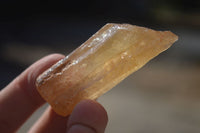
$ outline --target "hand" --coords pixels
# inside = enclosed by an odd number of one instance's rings
[[[53,54],[43,58],[32,65],[27,69],[0,92],[0,133],[11,133],[16,132],[19,127],[31,116],[31,114],[43,104],[46,103],[40,96],[36,89],[35,85],[35,81],[39,74],[40,74],[45,70],[65,56],[57,54]],[[103,107],[98,103],[94,101],[90,100],[84,100],[77,104],[73,111],[71,115],[66,117],[62,117],[57,115],[49,106],[44,113],[28,132],[30,133],[103,133],[105,129],[107,122],[107,114]]]

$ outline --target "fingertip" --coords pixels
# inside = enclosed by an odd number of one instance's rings
[[[43,72],[54,64],[61,59],[65,57],[64,55],[55,53],[53,54],[51,54],[44,57],[37,61],[28,68],[20,75],[18,77],[18,82],[29,84],[27,85],[29,86],[35,85],[36,78]]]
[[[105,110],[98,102],[90,100],[84,100],[82,101],[76,105],[70,117],[69,118],[68,125],[68,129],[69,131],[72,127],[73,126],[78,124],[85,125],[85,126],[90,128],[98,133],[103,133],[105,130],[107,123],[108,119],[107,112]]]
[[[28,68],[25,72],[29,72],[32,76],[31,78],[33,79],[30,79],[35,81],[38,76],[43,72],[54,64],[61,59],[65,57],[64,55],[56,53],[52,54],[51,54],[44,57],[36,62]],[[30,73],[33,72],[35,73]]]
[[[20,86],[24,86],[20,88],[26,88],[27,91],[32,98],[33,99],[37,102],[35,103],[41,105],[44,101],[42,97],[39,94],[36,89],[36,85],[35,85],[37,77],[42,73],[53,65],[61,59],[65,57],[64,55],[56,53],[48,55],[37,61],[27,69],[17,78],[19,78],[18,82],[19,81]]]

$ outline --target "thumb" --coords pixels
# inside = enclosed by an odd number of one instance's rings
[[[107,123],[108,119],[107,114],[105,110],[100,104],[95,101],[89,100],[84,100],[77,104],[69,118],[68,123],[68,129],[67,133],[104,133]]]

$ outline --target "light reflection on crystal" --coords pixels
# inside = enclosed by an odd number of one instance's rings
[[[165,32],[156,31],[142,27],[135,26],[127,24],[107,24],[89,39],[78,48],[74,51],[68,56],[57,63],[48,70],[38,77],[37,82],[37,88],[42,97],[51,105],[55,112],[63,116],[68,115],[72,111],[74,106],[82,99],[95,99],[105,93],[129,75],[134,72],[140,68],[150,60],[157,55],[168,48],[177,40],[177,36],[170,32],[169,31]]]

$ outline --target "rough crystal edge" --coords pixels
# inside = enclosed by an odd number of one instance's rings
[[[65,63],[65,62],[68,58],[68,56],[66,56],[66,57],[60,60],[55,64],[45,71],[40,75],[39,76],[36,81],[36,85],[40,85],[45,81],[43,80],[47,80],[49,78],[53,71],[54,71],[61,65]]]
[[[63,59],[62,59],[59,61],[54,65],[48,69],[39,76],[36,81],[36,85],[39,86],[44,83],[44,82],[50,78],[51,78],[51,75],[55,73],[53,72],[61,65],[65,64],[66,61],[69,57],[74,51],[68,56],[67,56]],[[96,38],[93,39],[89,45],[88,43],[88,47],[93,47],[91,46],[97,43],[95,42],[102,43],[108,38],[111,36],[111,32],[113,35],[113,31],[115,34],[116,30],[121,29],[128,29],[126,28],[121,25],[120,26],[115,24],[109,23],[107,24],[103,27],[103,28],[107,26],[112,25],[112,27],[105,31],[104,32],[100,37]],[[86,56],[88,55],[86,55],[81,57],[80,56],[79,61],[72,61],[74,62],[70,65],[74,65],[76,64]],[[95,36],[100,32],[98,30],[93,36],[88,39],[88,40]],[[82,47],[82,49],[84,49],[86,45],[85,44],[85,43],[78,47]],[[96,46],[98,46],[97,44]],[[93,49],[95,49],[94,47]],[[62,73],[61,71],[60,73]]]

